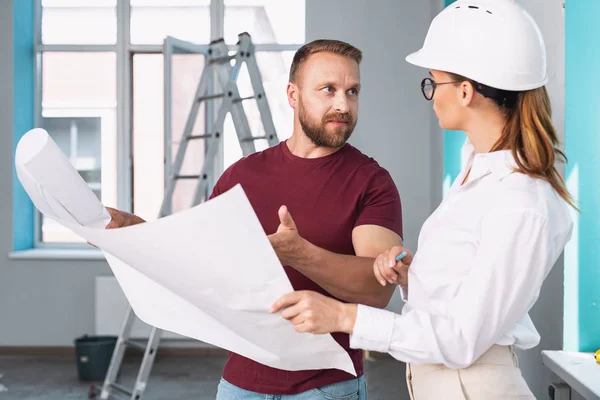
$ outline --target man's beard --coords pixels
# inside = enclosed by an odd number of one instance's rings
[[[348,113],[327,113],[318,124],[310,121],[303,106],[301,106],[299,117],[299,121],[304,132],[311,141],[316,145],[321,147],[338,148],[345,144],[350,137],[356,124],[356,120],[352,121],[352,116]],[[346,124],[342,126],[338,126],[328,129],[327,124],[329,121],[345,122]]]

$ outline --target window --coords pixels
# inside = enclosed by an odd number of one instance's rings
[[[210,0],[130,0],[131,8],[131,44],[137,45],[144,44],[156,44],[161,45],[166,36],[172,36],[182,40],[200,44],[206,44],[210,42],[210,29],[211,25],[210,14]]]
[[[224,36],[227,43],[233,44],[237,42],[237,37],[240,32],[247,32],[252,36],[254,44],[278,44],[303,43],[305,39],[305,2],[294,0],[224,0]]]
[[[165,98],[163,43],[167,36],[206,47],[212,39],[224,37],[232,49],[239,33],[246,31],[252,35],[259,67],[276,129],[280,139],[288,138],[292,130],[292,112],[287,103],[285,89],[293,53],[304,41],[304,0],[97,0],[36,0],[38,27],[36,34],[36,125],[46,129],[104,205],[134,212],[149,221],[157,218],[164,194],[165,172],[164,104]],[[172,59],[171,115],[172,143],[168,144],[173,159],[204,65],[204,56],[199,54],[176,54]],[[38,214],[35,238],[35,247],[70,246],[87,246],[83,240],[68,230]],[[232,123],[229,119],[225,125],[223,153],[217,168],[217,175],[242,156]],[[204,163],[204,145],[198,140],[186,154],[183,172],[197,173]],[[194,182],[177,187],[173,200],[173,212],[189,208]],[[256,104],[244,104],[253,135],[261,135],[262,128]],[[249,76],[242,70],[239,80],[241,94],[250,89]],[[194,130],[204,133],[206,121],[201,111]],[[257,150],[264,149],[267,144],[257,142]]]
[[[164,60],[162,54],[135,54],[133,60],[133,153],[134,173],[133,202],[134,212],[146,220],[155,220],[158,216],[164,193],[164,161],[165,149],[163,104],[164,100]],[[172,123],[173,141],[171,145],[171,162],[173,162],[188,115],[204,65],[204,56],[195,54],[175,55],[172,62]],[[189,143],[181,174],[197,175],[202,167],[204,159],[204,141],[193,141]],[[189,208],[195,187],[195,181],[186,180],[178,182],[173,198],[172,213]],[[193,134],[201,134],[205,131],[203,113],[202,109],[198,114]]]
[[[70,0],[42,0],[41,25],[41,41],[45,44],[117,44],[117,0],[90,0],[86,1]]]

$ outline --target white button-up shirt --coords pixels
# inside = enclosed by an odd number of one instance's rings
[[[538,297],[542,283],[563,250],[572,233],[572,220],[568,204],[556,193],[548,182],[515,172],[516,162],[509,150],[476,155],[468,142],[463,150],[470,154],[465,167],[438,208],[423,225],[418,242],[418,250],[409,269],[407,301],[401,315],[387,311],[359,305],[354,329],[350,343],[351,347],[388,353],[398,360],[410,363],[444,364],[452,369],[468,367],[494,344],[511,345],[525,349],[533,347],[539,343],[540,337],[528,314]],[[470,169],[467,183],[461,184]]]

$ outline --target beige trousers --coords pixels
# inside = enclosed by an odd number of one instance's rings
[[[520,371],[516,354],[511,346],[501,346],[495,345],[484,354],[470,367],[463,369],[452,369],[440,364],[413,365],[407,363],[407,386],[412,400],[466,400],[535,399],[523,378]]]

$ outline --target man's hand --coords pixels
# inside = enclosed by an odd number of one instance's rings
[[[286,206],[281,206],[278,212],[280,223],[277,232],[268,236],[269,240],[277,255],[282,265],[293,266],[301,255],[305,241],[299,234],[291,215]]]
[[[146,222],[146,221],[136,215],[115,209],[114,208],[106,207],[112,218],[110,222],[105,228],[108,229],[120,228]]]
[[[146,221],[136,215],[115,209],[110,207],[105,207],[111,216],[111,220],[105,229],[111,229],[120,228],[146,222]],[[97,247],[92,243],[88,242],[91,246]]]
[[[345,304],[339,301],[312,291],[295,291],[287,294],[279,298],[273,305],[270,310],[271,313],[275,313],[283,309],[281,313],[282,317],[291,322],[294,326],[297,332],[306,332],[318,334],[324,334],[334,332],[343,332],[351,334],[354,328],[356,319],[357,307],[355,304]]]
[[[406,287],[408,283],[408,269],[413,259],[413,257],[410,251],[400,246],[396,246],[382,253],[377,257],[374,263],[373,268],[375,276],[381,285],[385,286],[386,282],[394,285],[400,285]],[[396,263],[396,257],[406,251],[406,256]]]

